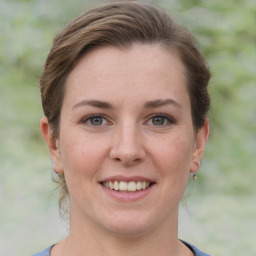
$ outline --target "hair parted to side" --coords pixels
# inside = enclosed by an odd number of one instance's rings
[[[178,55],[184,65],[186,71],[187,87],[190,98],[193,125],[196,131],[204,125],[205,120],[210,104],[210,100],[207,87],[210,77],[210,73],[201,54],[197,49],[192,35],[185,28],[178,24],[164,11],[146,3],[135,1],[121,1],[108,3],[88,11],[76,18],[61,31],[57,35],[54,40],[52,47],[46,61],[44,69],[40,79],[40,87],[43,111],[49,122],[54,136],[57,138],[59,134],[59,125],[62,103],[65,92],[65,82],[68,75],[82,57],[89,51],[96,48],[107,46],[111,46],[125,48],[129,48],[135,43],[158,44],[174,53]],[[69,196],[64,175],[60,175],[57,180],[61,187],[59,203],[60,209],[63,209],[64,202]]]

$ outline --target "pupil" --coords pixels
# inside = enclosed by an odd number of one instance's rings
[[[163,125],[164,123],[164,118],[162,117],[154,117],[152,121],[154,125]]]
[[[91,120],[91,124],[97,126],[101,125],[102,123],[102,118],[98,117],[93,118]]]

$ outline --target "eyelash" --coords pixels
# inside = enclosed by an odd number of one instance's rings
[[[104,120],[108,123],[110,122],[101,114],[93,114],[95,115],[91,115],[87,116],[80,121],[82,122],[80,123],[85,124],[89,121],[91,123],[87,123],[90,125],[95,127],[100,126],[98,127],[102,126],[102,124],[98,125],[94,125],[92,124],[92,120],[96,118],[102,119],[102,122],[104,122]]]
[[[166,126],[171,124],[175,124],[176,122],[176,120],[170,116],[165,114],[159,113],[151,115],[147,122],[151,120],[152,123],[153,118],[164,118],[164,120],[165,124],[158,125],[152,124],[151,125],[155,126],[159,126],[161,127]]]
[[[147,124],[150,120],[152,123],[149,125],[156,126],[157,126],[161,127],[176,123],[176,120],[168,115],[160,113],[158,113],[150,116],[145,123]],[[87,124],[85,123],[90,122],[89,125],[95,127],[100,127],[103,125],[109,124],[110,122],[103,116],[105,115],[99,114],[92,114],[94,115],[90,115],[82,119],[81,122],[83,124]],[[164,120],[164,124],[158,124],[160,125],[153,124],[153,122],[151,121],[155,118],[163,118]],[[98,125],[96,125],[92,124],[92,120],[96,118],[98,118],[102,120],[102,121],[103,122]],[[104,119],[106,123],[104,124],[102,124],[104,121]]]

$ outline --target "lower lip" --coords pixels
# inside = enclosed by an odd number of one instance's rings
[[[144,190],[141,190],[133,192],[121,192],[107,188],[102,185],[101,186],[105,192],[113,198],[120,201],[134,201],[139,200],[146,197],[152,190],[154,188],[155,184],[152,184],[151,186]]]

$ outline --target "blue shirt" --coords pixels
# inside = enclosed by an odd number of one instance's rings
[[[192,245],[186,242],[182,241],[186,246],[190,248],[190,249],[194,254],[196,256],[210,256],[210,255],[203,252],[199,250],[199,249]],[[53,246],[53,245],[44,250],[33,255],[31,256],[50,256],[50,251]]]

